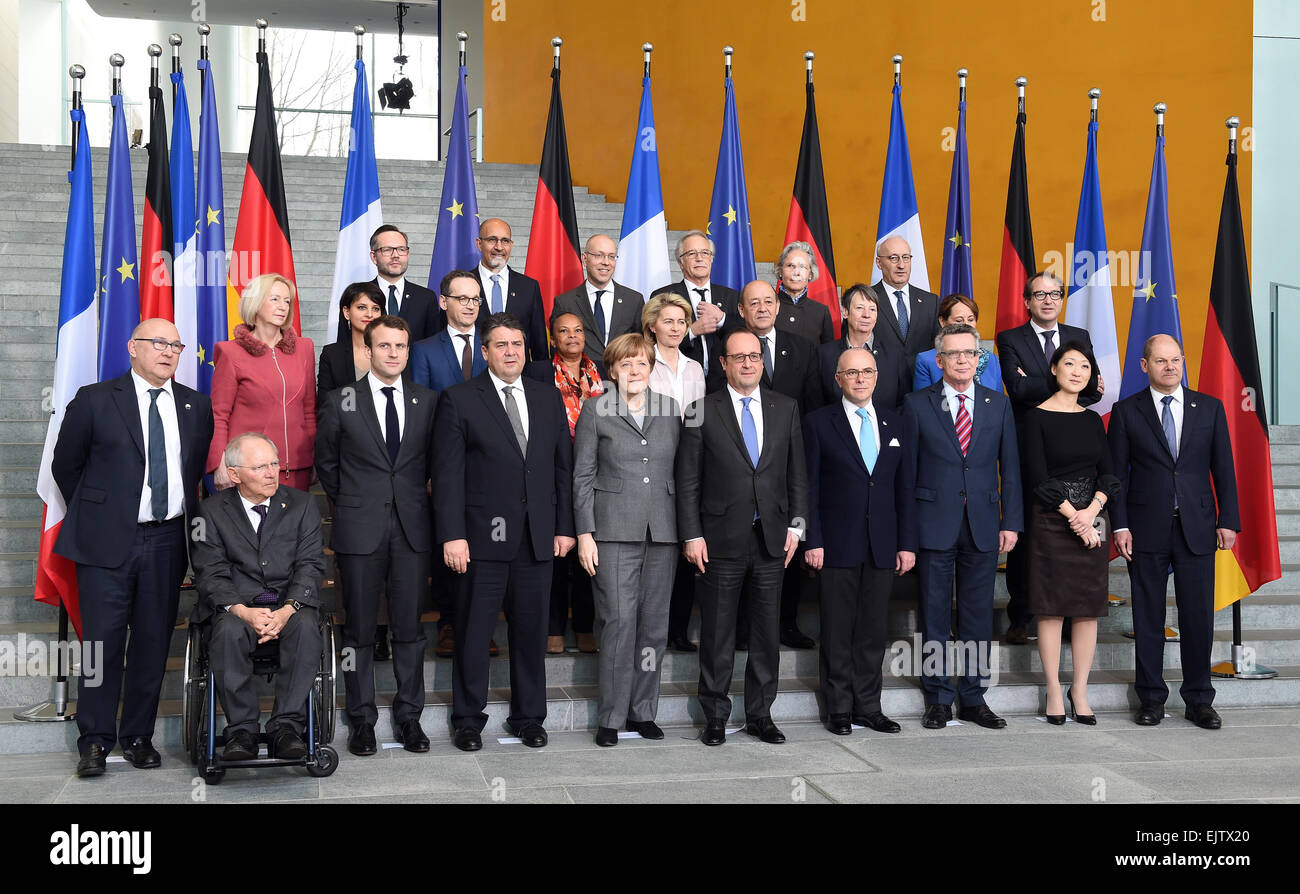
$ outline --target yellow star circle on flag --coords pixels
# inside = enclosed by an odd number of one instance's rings
[[[728,221],[728,225],[731,225],[735,223],[737,219],[737,213],[732,205],[729,204],[727,212],[722,216]]]
[[[458,202],[453,198],[452,204],[446,210],[451,213],[453,219],[459,216],[463,216],[463,203]]]
[[[215,210],[209,205],[206,212],[206,221],[208,225],[217,224],[221,222],[219,217],[221,213],[220,209]]]
[[[948,241],[949,241],[959,248],[964,246],[969,247],[969,243],[963,240],[960,232],[955,232],[954,236],[950,237]]]
[[[126,259],[123,256],[121,264],[116,270],[121,276],[121,282],[124,282],[128,279],[134,279],[133,270],[135,265],[127,263]]]
[[[1138,292],[1144,295],[1145,301],[1149,301],[1154,295],[1157,283],[1153,282],[1149,282],[1146,286],[1139,288]]]

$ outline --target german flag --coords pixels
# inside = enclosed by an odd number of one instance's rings
[[[1231,551],[1216,552],[1215,611],[1233,603],[1281,575],[1268,430],[1252,308],[1248,266],[1237,181],[1235,145],[1227,159],[1227,173],[1211,283],[1199,389],[1222,400],[1226,412],[1236,477],[1242,528]]]
[[[241,320],[238,309],[241,293],[248,281],[261,274],[278,273],[296,284],[282,169],[272,95],[268,55],[260,50],[257,54],[258,84],[255,114],[230,263],[228,268],[227,309],[228,331],[230,337]],[[297,334],[301,334],[301,306],[295,308],[292,325]]]
[[[1022,325],[1028,321],[1028,313],[1024,303],[1023,290],[1028,277],[1036,271],[1028,195],[1025,149],[1026,114],[1021,110],[1017,116],[1007,195],[1002,253],[999,280],[995,332],[1000,332]]]
[[[552,84],[551,97],[529,239],[525,273],[539,282],[546,315],[549,320],[555,297],[582,284],[584,274],[580,259],[578,231],[560,87],[560,70],[557,65],[551,72]]]
[[[152,85],[149,90],[151,108],[150,141],[147,146],[148,161],[142,229],[140,295],[141,319],[159,317],[174,321],[174,306],[172,284],[171,257],[174,248],[168,143],[162,89]]]
[[[819,278],[808,286],[807,295],[829,307],[834,333],[841,331],[841,311],[835,275],[827,199],[815,105],[814,89],[810,74],[806,89],[806,111],[791,205],[784,240],[785,246],[795,241],[804,241],[812,246],[819,271]]]

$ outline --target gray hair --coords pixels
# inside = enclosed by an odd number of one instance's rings
[[[259,439],[270,445],[278,461],[278,449],[273,441],[263,433],[250,431],[239,435],[232,439],[225,448],[223,455],[224,465],[228,467],[239,467],[243,461],[242,448],[243,442],[248,439]]]
[[[810,264],[810,271],[809,284],[819,279],[819,269],[813,248],[808,242],[796,241],[785,246],[781,252],[776,264],[778,276],[789,255],[795,251],[801,251],[807,254]]]
[[[978,331],[973,327],[968,324],[951,324],[942,327],[936,336],[934,342],[936,354],[942,353],[942,343],[944,338],[952,335],[967,334],[974,337],[978,348],[980,339]]]
[[[708,242],[709,250],[716,254],[716,246],[713,240],[703,231],[696,229],[687,232],[680,237],[675,247],[674,256],[680,263],[682,257],[684,245],[687,239],[698,237],[703,238]]]

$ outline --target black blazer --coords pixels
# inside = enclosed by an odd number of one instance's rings
[[[874,404],[890,411],[899,412],[905,395],[911,391],[910,373],[904,369],[902,348],[877,335],[873,340],[872,353],[877,363],[877,377],[872,399]],[[842,396],[842,391],[835,377],[840,355],[848,348],[847,338],[841,338],[835,341],[818,346],[819,372],[824,405],[838,404]]]
[[[552,311],[552,319],[559,313],[575,313],[582,321],[585,332],[585,353],[595,363],[603,378],[606,374],[603,364],[603,355],[608,342],[599,337],[587,290],[587,284],[585,280],[580,286],[556,297]],[[642,293],[612,281],[614,292],[611,319],[607,321],[608,341],[625,333],[642,333],[642,313],[645,303]]]
[[[201,502],[198,515],[203,521],[203,537],[193,537],[192,558],[199,596],[192,619],[200,623],[221,607],[249,603],[262,592],[273,589],[281,598],[281,604],[295,600],[319,609],[321,585],[325,570],[320,513],[314,495],[281,485],[270,499],[260,538],[252,526],[235,486],[219,492]]]
[[[432,548],[432,525],[426,485],[430,478],[431,446],[436,395],[432,390],[410,382],[403,382],[405,413],[401,442],[396,462],[391,462],[381,430],[368,376],[352,385],[332,392],[326,397],[318,423],[315,450],[316,469],[322,486],[334,505],[331,545],[336,553],[368,555],[383,547],[380,536],[387,527],[388,514],[394,505],[409,548],[420,553]]]
[[[761,385],[795,400],[801,415],[821,407],[825,402],[819,375],[817,346],[803,338],[779,329],[775,329],[774,381],[764,372]],[[724,389],[727,383],[721,364],[711,367],[709,375],[706,379],[706,392],[711,393]]]
[[[788,293],[782,289],[777,292],[779,302],[776,315],[776,326],[810,341],[815,345],[830,343],[836,339],[833,327],[830,312],[826,305],[805,293],[804,297],[796,304]]]
[[[1020,326],[997,333],[995,341],[1004,385],[1012,406],[1018,437],[1023,438],[1024,416],[1026,410],[1041,403],[1052,393],[1050,367],[1044,355],[1042,341],[1035,333],[1029,322]],[[1089,333],[1084,329],[1057,322],[1056,346],[1072,341],[1079,341],[1092,349]],[[1079,405],[1088,406],[1100,401],[1101,393],[1094,388],[1079,394]],[[1026,374],[1020,375],[1018,368]]]
[[[782,557],[788,527],[806,528],[809,508],[805,455],[798,410],[794,400],[761,386],[754,394],[760,400],[764,430],[758,466],[751,463],[727,389],[710,394],[688,407],[686,419],[699,421],[683,427],[675,468],[678,536],[684,541],[704,537],[710,558],[741,558],[747,554],[754,516],[758,512],[766,549],[770,557]]]
[[[1217,549],[1216,527],[1241,531],[1234,466],[1224,406],[1216,397],[1183,388],[1183,421],[1177,460],[1170,453],[1149,387],[1116,403],[1112,408],[1108,436],[1114,467],[1121,484],[1121,493],[1109,508],[1114,529],[1130,528],[1135,552],[1158,552],[1168,549],[1176,494],[1181,528],[1190,551],[1201,556]]]
[[[509,268],[504,310],[519,319],[524,327],[528,360],[543,360],[549,357],[549,346],[546,317],[538,281],[515,269]],[[482,299],[478,317],[479,328],[482,329],[490,315],[490,298],[491,282],[482,283],[477,266],[473,271],[474,278],[480,282]],[[446,329],[446,312],[439,307],[437,326],[438,332]]]
[[[682,353],[699,363],[704,364],[704,346],[707,345],[710,371],[715,367],[717,358],[721,352],[721,341],[724,333],[738,327],[743,329],[743,323],[740,319],[738,309],[740,292],[711,281],[709,289],[711,302],[719,306],[725,316],[722,327],[717,331],[706,336],[696,337],[688,335],[683,340],[680,346]],[[674,283],[655,292],[652,296],[669,292],[685,297],[694,304],[694,300],[699,298],[698,294],[689,293],[690,287],[683,280]],[[693,314],[691,323],[698,319],[698,314]]]
[[[51,472],[68,507],[53,551],[79,564],[115,569],[128,559],[135,542],[140,503],[146,475],[144,435],[131,372],[117,378],[81,387],[66,409],[52,457]],[[198,511],[198,489],[213,433],[213,414],[208,397],[174,381],[171,386],[176,409],[181,449],[182,484],[184,489],[186,526]]]
[[[883,280],[872,286],[879,302],[885,302],[887,307],[879,307],[878,322],[874,330],[878,337],[883,334],[890,339],[891,345],[906,349],[905,367],[910,370],[914,366],[916,354],[934,348],[934,339],[939,331],[938,316],[938,298],[936,294],[922,289],[914,284],[909,284],[910,311],[908,336],[904,343],[898,323],[894,297]]]
[[[514,383],[523,388],[529,416],[527,455],[522,454],[502,403],[487,371],[442,393],[437,409],[434,440],[435,457],[433,487],[437,505],[436,542],[468,540],[471,560],[511,561],[523,544],[530,544],[534,561],[552,559],[555,536],[575,537],[572,497],[572,442],[562,399],[554,385],[522,376]]]
[[[356,381],[350,334],[346,341],[336,341],[324,346],[321,352],[316,383],[317,387],[317,416],[319,414],[325,398],[330,392]],[[402,374],[405,383],[413,380],[413,363],[409,361]],[[414,342],[412,342],[410,357],[414,357]]]
[[[404,282],[403,296],[400,302],[399,316],[405,320],[410,328],[410,344],[436,333],[438,316],[440,312],[438,296],[434,291],[413,282],[408,276]],[[350,340],[349,325],[339,309],[336,343],[344,343]],[[377,277],[374,281],[384,296],[383,306],[387,314],[388,283]]]

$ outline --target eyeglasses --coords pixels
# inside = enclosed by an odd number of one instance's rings
[[[583,252],[586,256],[597,262],[615,262],[617,259],[617,253],[601,253]]]
[[[847,378],[858,379],[868,379],[877,376],[877,369],[845,369],[837,372],[837,375]]]
[[[255,466],[234,465],[233,468],[240,468],[245,469],[257,475],[262,474],[269,469],[276,472],[282,467],[278,460],[275,460]]]
[[[737,363],[744,362],[756,363],[762,361],[763,355],[759,352],[754,352],[750,353],[736,353],[725,355],[730,360]]]
[[[971,349],[958,349],[941,352],[941,356],[945,356],[954,359],[960,359],[973,360],[978,357],[980,351]]]
[[[1057,301],[1061,300],[1064,296],[1064,290],[1057,289],[1050,291],[1037,291],[1031,292],[1031,299],[1038,301],[1045,301],[1049,299]]]
[[[682,253],[681,257],[688,260],[705,260],[713,257],[715,253],[711,250],[690,250]]]
[[[454,301],[459,302],[462,307],[469,307],[481,304],[481,298],[477,296],[467,296],[451,295],[446,297],[448,301]]]
[[[410,251],[409,246],[396,246],[394,247],[381,247],[374,250],[374,253],[382,257],[403,257],[409,255]]]
[[[487,236],[489,237],[479,237],[481,241],[495,247],[500,246],[507,247],[513,244],[513,238],[507,237]]]
[[[888,261],[891,264],[897,264],[901,261],[907,263],[911,263],[913,256],[909,254],[900,255],[896,254],[892,254],[884,257],[884,260]]]
[[[178,341],[169,341],[163,338],[149,338],[137,337],[132,339],[134,341],[143,341],[151,343],[155,349],[160,353],[166,352],[169,349],[178,354],[184,350],[185,345]]]

